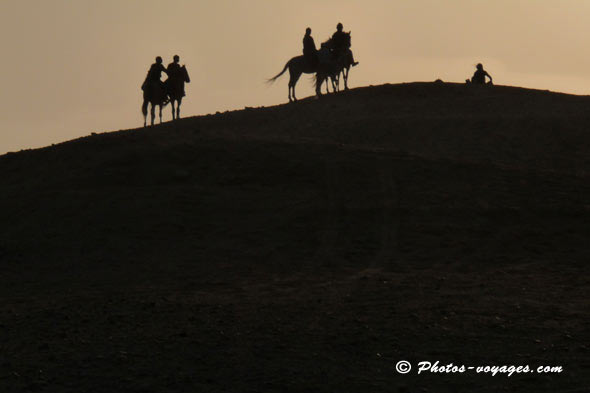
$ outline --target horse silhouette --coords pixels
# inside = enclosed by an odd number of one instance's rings
[[[332,84],[335,92],[339,90],[339,84],[340,74],[342,74],[344,79],[345,90],[348,90],[347,82],[350,68],[353,64],[352,58],[352,54],[350,50],[351,42],[351,32],[345,33],[345,44],[344,48],[336,57],[330,56],[320,60],[316,73],[315,82],[317,96],[321,96],[321,86],[325,80],[327,84],[328,77],[332,80]],[[332,40],[328,40],[326,46],[330,46]]]
[[[321,74],[319,80],[316,75],[316,95],[321,96],[321,86],[327,78],[331,78],[335,81],[346,66],[346,59],[349,58],[349,50],[351,43],[351,35],[350,31],[346,34],[345,47],[347,49],[334,58],[332,50],[333,50],[332,38],[322,44],[318,54],[319,61],[317,65],[310,62],[303,56],[297,56],[290,59],[286,64],[281,72],[272,78],[268,79],[266,83],[273,83],[288,70],[290,77],[288,85],[288,97],[290,102],[297,101],[295,93],[295,87],[300,77],[304,73],[312,74],[315,73]],[[345,84],[347,89],[348,70],[345,76]]]
[[[172,116],[173,120],[180,118],[180,107],[182,102],[182,98],[185,96],[184,87],[184,83],[190,83],[190,78],[187,70],[184,64],[180,69],[179,76],[174,78],[170,78],[165,81],[166,91],[170,99],[171,106],[172,110]],[[175,109],[175,101],[177,105]]]
[[[303,55],[291,58],[286,64],[282,71],[274,77],[267,80],[267,83],[272,83],[285,73],[288,68],[290,77],[288,84],[288,96],[289,102],[297,101],[295,93],[295,87],[302,73],[314,74],[317,70],[317,65],[313,64],[306,59]]]
[[[347,56],[341,59],[341,61],[335,64],[335,68],[340,67],[335,76],[329,74],[335,92],[340,90],[340,75],[342,75],[344,83],[344,90],[349,90],[348,84],[348,80],[350,69],[354,62],[351,60],[351,56]]]
[[[151,104],[151,125],[154,125],[155,115],[155,107],[159,105],[159,113],[160,123],[162,123],[162,108],[169,102],[167,93],[166,93],[164,85],[159,81],[149,81],[146,87],[143,92],[143,98],[142,111],[144,118],[144,127],[147,126],[147,113],[148,105]]]

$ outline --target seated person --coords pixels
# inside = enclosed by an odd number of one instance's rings
[[[486,79],[485,81],[486,76],[490,79],[488,83],[493,84],[493,81],[491,76],[483,69],[483,65],[480,63],[475,67],[477,68],[471,80],[466,80],[467,83],[478,84],[486,84]]]

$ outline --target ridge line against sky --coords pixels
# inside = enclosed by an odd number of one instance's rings
[[[296,4],[287,1],[239,0],[198,1],[176,0],[161,2],[150,0],[103,1],[79,0],[22,0],[0,2],[0,38],[5,56],[0,103],[4,111],[0,121],[0,153],[44,146],[97,132],[138,127],[142,125],[140,86],[150,65],[159,54],[167,65],[179,53],[181,64],[186,64],[191,77],[181,111],[184,117],[257,106],[280,104],[286,102],[288,74],[269,87],[263,81],[279,72],[290,57],[300,55],[305,28],[310,26],[317,45],[335,32],[336,23],[342,22],[346,31],[352,30],[352,48],[360,65],[350,71],[350,87],[442,79],[449,82],[461,82],[472,75],[476,62],[482,62],[497,84],[581,94],[590,93],[590,51],[586,50],[590,29],[590,1],[514,0],[480,1],[461,0],[445,1],[425,0],[403,1],[302,0]],[[302,78],[297,87],[297,95],[301,98],[314,94],[308,78]],[[164,121],[171,120],[170,107],[164,109]]]

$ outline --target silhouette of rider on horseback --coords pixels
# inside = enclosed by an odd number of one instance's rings
[[[149,96],[153,91],[153,89],[158,87],[164,90],[164,84],[161,80],[161,72],[168,74],[167,69],[162,65],[163,59],[159,56],[155,58],[156,62],[150,66],[145,80],[142,86],[142,90],[144,90]]]
[[[170,91],[171,88],[178,88],[183,90],[180,93],[183,98],[186,95],[184,89],[184,83],[180,83],[183,79],[182,68],[179,63],[179,56],[174,54],[173,62],[168,65],[166,71],[168,75],[169,79],[165,82],[167,90]]]
[[[333,53],[333,57],[336,58],[343,54],[348,53],[350,63],[353,67],[359,64],[358,62],[355,62],[352,52],[347,45],[347,40],[346,33],[344,33],[342,23],[337,23],[337,30],[332,36]]]
[[[316,46],[313,38],[311,35],[311,28],[307,27],[305,35],[303,39],[303,54],[306,59],[310,65],[315,66],[318,64],[318,56]]]

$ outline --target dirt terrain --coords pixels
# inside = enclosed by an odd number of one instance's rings
[[[413,83],[362,88],[297,103],[193,117],[152,127],[97,134],[54,146],[0,155],[0,392],[590,392],[590,155],[590,98],[501,86],[479,88],[455,84]],[[504,365],[563,366],[563,373],[496,375],[415,373],[419,360],[469,366]],[[395,371],[400,360],[410,361],[414,369],[404,376]]]

